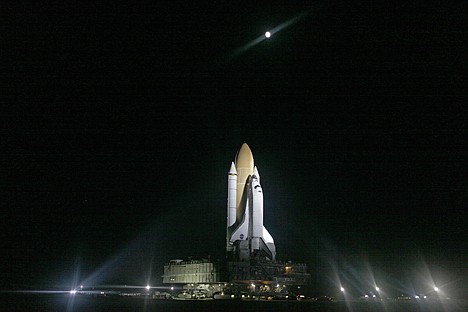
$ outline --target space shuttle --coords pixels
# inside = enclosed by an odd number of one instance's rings
[[[262,259],[275,260],[276,256],[276,250],[273,238],[263,224],[263,192],[260,182],[260,176],[257,168],[254,164],[253,155],[248,145],[244,142],[237,154],[234,162],[232,162],[228,175],[227,223],[227,229],[226,250],[228,259],[236,261],[247,261],[251,259]]]

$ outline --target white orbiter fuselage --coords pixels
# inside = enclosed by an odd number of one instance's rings
[[[231,165],[228,175],[227,231],[227,235],[226,250],[229,258],[242,261],[257,257],[275,260],[276,256],[276,250],[273,238],[263,225],[263,194],[258,171],[254,165],[254,161],[252,153],[248,145],[244,143],[238,153],[235,160]]]

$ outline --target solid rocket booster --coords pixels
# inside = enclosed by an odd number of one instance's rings
[[[229,227],[233,225],[236,221],[236,207],[237,179],[237,172],[233,161],[231,165],[228,175],[228,211],[227,226]]]

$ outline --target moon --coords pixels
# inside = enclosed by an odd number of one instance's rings
[[[243,46],[239,47],[229,54],[228,58],[230,59],[236,57],[265,40],[270,38],[274,34],[294,24],[308,15],[308,12],[303,12],[277,26],[254,39]]]

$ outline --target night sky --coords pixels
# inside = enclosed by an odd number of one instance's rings
[[[246,141],[251,147],[265,194],[265,224],[275,240],[279,259],[308,263],[316,289],[332,288],[333,267],[350,285],[361,272],[371,271],[406,288],[419,283],[430,272],[435,280],[467,289],[468,248],[467,219],[468,104],[466,42],[467,3],[421,7],[415,4],[390,2],[384,5],[369,1],[320,1],[283,6],[238,1],[182,2],[138,1],[108,6],[81,3],[53,6],[15,3],[3,6],[1,67],[0,162],[1,252],[0,261],[2,289],[32,289],[84,283],[145,285],[161,283],[162,266],[167,260],[190,257],[224,259],[227,186],[227,173],[239,147]],[[301,14],[303,18],[242,53],[233,53],[269,30]]]

